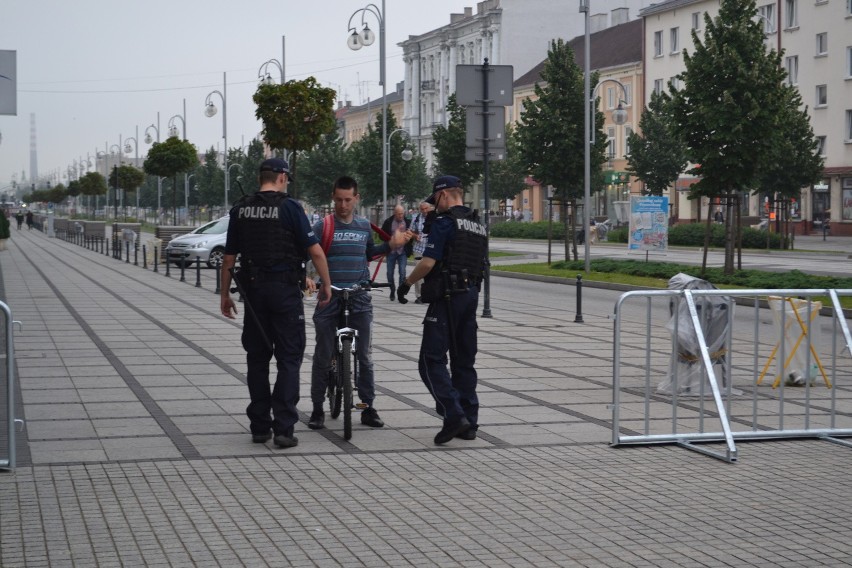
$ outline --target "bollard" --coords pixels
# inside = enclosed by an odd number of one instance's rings
[[[577,311],[574,322],[577,323],[584,323],[582,312],[582,275],[578,274],[577,276],[576,289],[576,309]]]
[[[200,257],[196,256],[196,282],[195,287],[201,287],[201,264]]]
[[[104,254],[105,240],[105,238],[100,236],[99,235],[98,240],[100,244],[100,254]]]
[[[216,275],[215,294],[221,294],[221,262],[218,262],[215,267]]]
[[[138,243],[134,241],[134,266],[138,266],[138,254],[139,250]]]
[[[128,241],[126,241],[126,258],[125,263],[129,263],[130,261],[130,242]]]
[[[147,246],[143,244],[142,248],[143,256],[143,269],[147,269]]]
[[[104,238],[105,244],[105,256],[110,256],[110,241]]]
[[[165,276],[170,277],[170,263],[168,257],[167,257],[166,261],[165,265],[166,264]]]
[[[155,245],[154,249],[154,253],[153,258],[154,266],[153,270],[154,272],[158,272],[158,249]]]
[[[180,269],[180,282],[186,282],[185,275],[186,262],[181,262]]]

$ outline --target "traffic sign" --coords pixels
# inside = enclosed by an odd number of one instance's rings
[[[513,88],[513,67],[509,65],[456,65],[456,95],[457,103],[462,106],[482,106],[484,98],[484,83],[483,72],[488,72],[488,105],[503,106],[512,106]]]

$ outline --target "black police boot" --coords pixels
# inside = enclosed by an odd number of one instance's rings
[[[445,418],[442,430],[434,437],[434,442],[437,446],[448,442],[458,435],[467,432],[471,426],[469,422],[465,417],[450,420]]]
[[[364,409],[361,416],[361,421],[364,425],[375,428],[379,428],[384,426],[384,422],[380,418],[376,410],[372,407],[367,407],[369,408]]]
[[[318,430],[324,428],[324,421],[325,417],[324,412],[321,408],[319,409],[314,409],[311,415],[308,423],[308,427],[313,430]]]
[[[284,433],[275,435],[273,439],[273,443],[278,447],[283,448],[287,448],[294,447],[298,445],[298,439],[294,436],[292,428]]]

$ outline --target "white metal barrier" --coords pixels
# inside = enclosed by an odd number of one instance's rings
[[[15,418],[15,375],[13,325],[20,322],[13,321],[11,311],[7,304],[0,302],[0,310],[4,313],[5,319],[6,343],[5,348],[6,368],[7,436],[7,458],[0,457],[0,469],[6,469],[13,470],[16,466],[16,425],[23,422]]]
[[[839,299],[852,294],[852,290],[817,289],[789,290],[669,290],[628,292],[621,296],[615,306],[613,368],[612,445],[676,444],[730,462],[737,462],[738,454],[735,442],[779,438],[819,438],[852,447],[844,438],[852,436],[852,339]],[[821,299],[830,306],[823,309]]]

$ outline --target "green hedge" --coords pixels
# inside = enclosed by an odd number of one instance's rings
[[[517,222],[505,222],[491,226],[491,236],[501,238],[528,239],[547,239],[547,232],[548,222],[542,221],[533,223]],[[706,225],[702,223],[692,223],[676,225],[669,228],[669,246],[679,246],[703,247]],[[769,238],[769,248],[774,249],[781,249],[781,240],[779,234],[756,230],[749,227],[743,227],[742,242],[743,248],[750,249],[767,249],[767,235]],[[714,224],[711,227],[711,235],[710,246],[714,248],[724,248],[724,225]],[[608,242],[628,243],[628,227],[622,227],[608,231],[607,238]],[[553,222],[553,238],[560,241],[564,234],[564,228],[561,223]]]
[[[653,278],[668,279],[680,272],[704,279],[716,285],[730,285],[758,289],[787,289],[832,288],[843,289],[852,288],[852,278],[811,275],[795,270],[784,273],[765,272],[756,270],[740,270],[731,275],[725,275],[722,267],[707,268],[702,277],[700,267],[673,263],[637,260],[619,260],[602,258],[590,260],[591,271],[607,273],[616,273]],[[561,261],[552,264],[552,268],[571,272],[585,270],[584,261]]]

